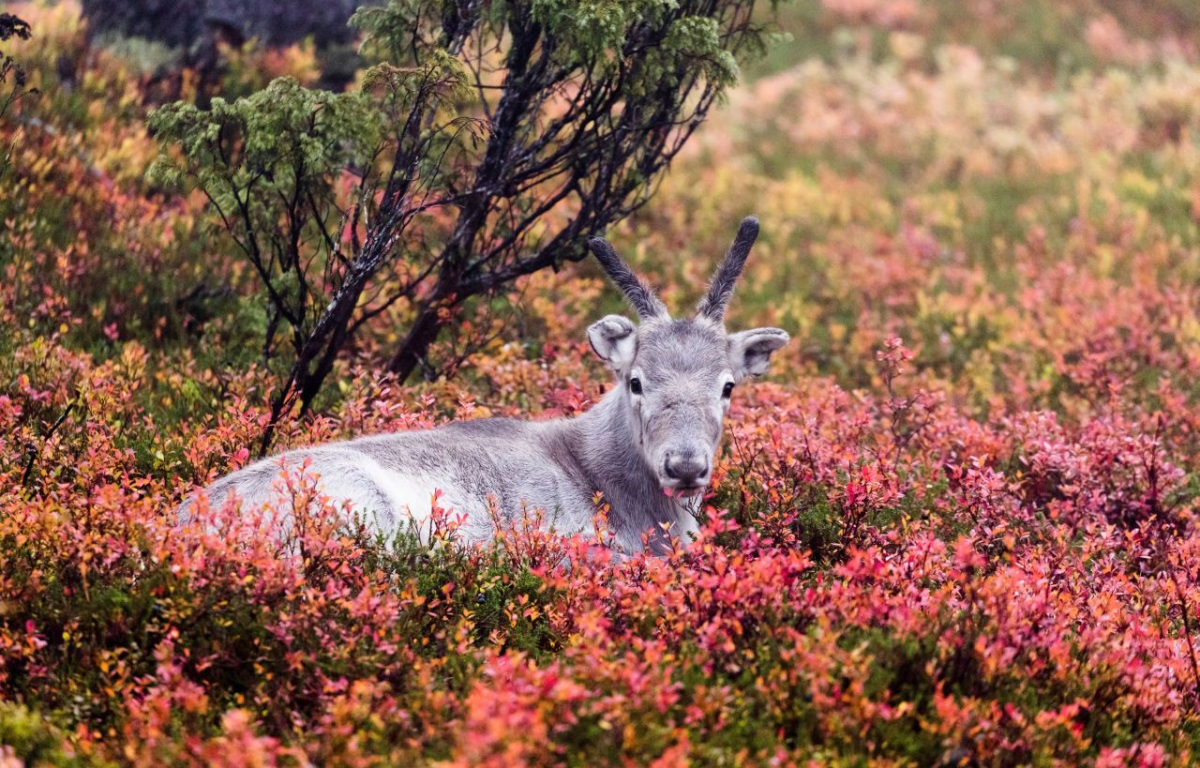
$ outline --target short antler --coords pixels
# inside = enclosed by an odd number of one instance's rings
[[[610,278],[623,292],[639,315],[643,320],[668,316],[666,307],[650,288],[641,280],[615,251],[607,241],[599,237],[588,240],[588,245]]]
[[[723,321],[726,308],[750,251],[759,233],[759,223],[756,217],[750,216],[743,220],[736,236],[727,254],[711,280],[707,294],[697,307],[697,314],[719,323]]]

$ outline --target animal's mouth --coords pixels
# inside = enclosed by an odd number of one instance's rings
[[[663,483],[663,490],[666,495],[677,500],[694,498],[703,494],[707,488],[707,484],[681,484],[676,481],[671,480]]]

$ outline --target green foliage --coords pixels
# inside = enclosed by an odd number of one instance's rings
[[[150,118],[150,129],[164,141],[177,142],[186,164],[179,165],[165,155],[149,170],[152,180],[173,185],[190,179],[211,198],[215,207],[231,216],[244,205],[251,209],[251,225],[267,229],[273,227],[287,201],[298,195],[314,194],[328,200],[338,171],[350,164],[367,162],[370,144],[379,137],[380,123],[378,114],[366,108],[362,94],[337,94],[303,87],[289,77],[273,81],[266,89],[230,104],[216,97],[206,111],[185,102],[157,109]]]
[[[9,702],[0,702],[0,760],[15,759],[28,768],[100,768],[109,764],[104,761],[80,757],[71,750],[64,735],[39,715],[20,705]]]
[[[657,24],[662,22],[667,13],[679,5],[673,0],[635,0],[629,3],[618,0],[532,0],[528,7],[533,19],[547,28],[547,33],[554,38],[567,61],[582,62],[613,58],[620,59],[620,52],[628,34],[629,27],[635,23]],[[521,6],[514,3],[512,12],[521,13]]]
[[[683,78],[700,75],[718,90],[732,86],[738,78],[738,61],[722,39],[719,20],[712,16],[684,16],[667,20],[667,15],[679,8],[675,0],[639,0],[633,3],[614,0],[590,0],[583,2],[568,0],[534,0],[529,7],[532,18],[545,27],[547,36],[555,41],[555,57],[567,66],[593,68],[607,77],[632,68],[622,96],[631,99],[651,98],[655,88],[677,88]],[[627,42],[634,24],[645,25],[662,25],[665,31],[660,40],[647,50],[628,49]],[[750,44],[761,50],[761,41],[756,38]],[[738,14],[737,3],[727,13]]]

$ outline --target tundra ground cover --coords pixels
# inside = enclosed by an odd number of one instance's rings
[[[11,161],[1,170],[0,475],[0,763],[35,765],[1167,765],[1189,764],[1200,728],[1200,532],[1198,240],[1200,217],[1200,64],[1181,41],[1197,21],[1169,2],[1103,11],[1082,3],[1028,1],[964,29],[942,2],[826,2],[783,9],[815,25],[794,30],[801,56],[744,85],[682,155],[652,205],[613,235],[678,310],[690,305],[738,218],[756,212],[765,225],[729,323],[780,325],[795,333],[771,380],[739,389],[702,541],[667,558],[611,562],[590,545],[519,525],[484,550],[378,541],[335,509],[320,510],[287,542],[270,535],[274,521],[211,511],[221,533],[173,527],[172,508],[189,489],[248,461],[267,417],[272,374],[256,362],[265,323],[246,275],[199,198],[174,196],[147,183],[144,172],[158,151],[143,122],[158,83],[120,56],[86,48],[72,7],[21,6],[36,36],[16,47],[43,93],[1,126]],[[390,340],[382,326],[339,364],[337,389],[279,436],[285,446],[487,415],[571,415],[592,403],[609,383],[588,353],[582,328],[620,303],[590,267],[531,277],[513,295],[523,312],[451,379],[403,387],[372,372],[373,354]],[[1074,21],[1036,50],[1079,51],[1065,64],[1004,42],[1037,15]],[[261,86],[263,74],[305,73],[308,57],[247,53],[230,75]],[[453,540],[454,513],[447,510],[438,537]]]

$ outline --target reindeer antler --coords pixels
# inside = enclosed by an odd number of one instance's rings
[[[697,306],[697,314],[719,323],[722,322],[730,298],[750,251],[758,236],[760,229],[758,219],[752,215],[742,221],[737,234],[724,259],[714,274],[706,295]]]
[[[644,320],[655,318],[664,318],[668,316],[667,308],[650,287],[639,278],[607,241],[598,236],[588,241],[588,245],[612,281],[625,295],[640,317]]]

